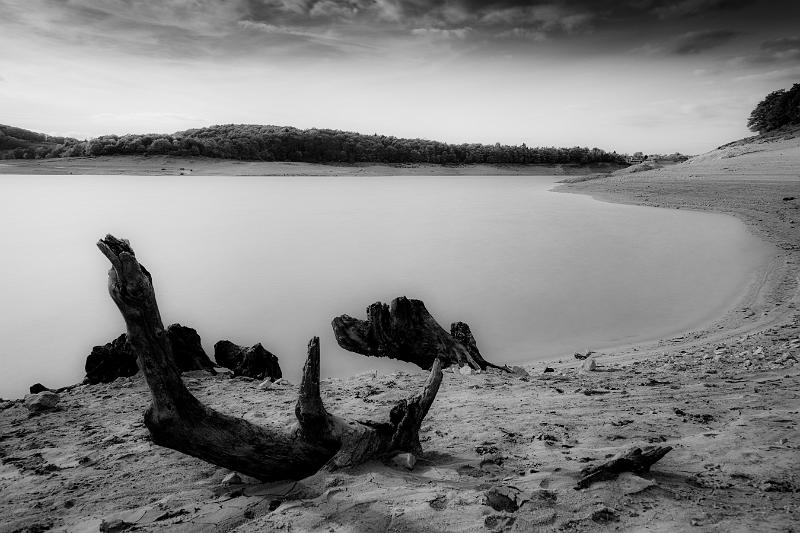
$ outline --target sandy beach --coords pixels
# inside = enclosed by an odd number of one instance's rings
[[[96,157],[61,158],[32,160],[0,160],[0,174],[27,174],[158,175],[268,176],[384,176],[407,175],[426,176],[463,175],[562,175],[566,176],[593,174],[617,170],[620,165],[602,164],[589,166],[573,165],[458,165],[449,166],[424,164],[383,165],[371,164],[348,165],[277,162],[240,161],[200,157],[143,156],[102,156]]]
[[[442,387],[422,428],[424,454],[413,470],[375,461],[310,482],[260,483],[244,476],[223,483],[227,470],[152,444],[141,419],[150,394],[140,375],[105,385],[79,386],[62,393],[58,410],[31,417],[22,402],[0,403],[0,531],[326,531],[341,532],[384,531],[795,531],[799,522],[800,382],[800,146],[794,138],[764,143],[734,145],[670,167],[643,172],[619,172],[608,177],[561,185],[556,192],[589,194],[601,200],[667,208],[707,210],[736,216],[775,249],[768,266],[742,291],[742,301],[709,326],[644,345],[622,347],[593,355],[597,368],[588,371],[569,353],[557,360],[527,364],[528,378],[495,372],[473,375],[446,372]],[[297,385],[280,385],[261,391],[255,381],[196,372],[184,376],[191,392],[214,408],[262,424],[285,426],[293,422]],[[427,373],[419,371],[322,380],[322,397],[329,411],[356,419],[385,417],[391,404],[418,391]],[[674,448],[645,475],[627,474],[575,490],[580,470],[635,446],[668,445]],[[97,161],[42,161],[0,166],[2,173],[66,173],[97,166]],[[258,163],[212,162],[191,171],[235,175],[234,168],[256,172]],[[139,162],[105,161],[102,174],[135,166]],[[189,162],[149,162],[148,170],[185,168]],[[407,174],[408,167],[364,167],[364,172]],[[274,172],[310,171],[292,164],[272,164]],[[326,167],[327,175],[352,174],[352,167]],[[413,169],[424,174],[460,170],[455,167]],[[500,171],[474,167],[461,173],[492,174]]]

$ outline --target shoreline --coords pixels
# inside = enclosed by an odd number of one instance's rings
[[[642,356],[665,347],[678,348],[714,343],[796,321],[796,313],[800,305],[800,241],[792,240],[793,224],[786,224],[782,211],[788,208],[781,195],[784,190],[800,193],[800,179],[785,178],[766,180],[762,177],[737,176],[734,180],[716,180],[710,184],[700,177],[682,175],[678,166],[673,173],[665,170],[607,176],[585,181],[559,183],[552,191],[559,193],[584,194],[603,202],[672,209],[685,209],[733,216],[742,222],[747,230],[772,248],[761,267],[752,274],[753,279],[723,314],[693,328],[688,328],[671,337],[604,348],[600,352],[617,352],[616,357],[637,355]],[[755,207],[751,203],[759,193],[772,198],[768,205]],[[747,191],[747,195],[731,196],[719,190],[725,188]]]
[[[411,176],[488,175],[532,175],[581,176],[606,173],[624,167],[616,164],[601,164],[586,166],[571,164],[537,165],[481,164],[450,166],[427,164],[374,164],[370,163],[346,164],[323,164],[292,162],[270,162],[244,161],[198,157],[148,156],[100,156],[96,157],[62,158],[31,160],[0,160],[0,174],[38,175],[44,174],[111,175],[135,175],[260,176],[386,176],[407,175]]]

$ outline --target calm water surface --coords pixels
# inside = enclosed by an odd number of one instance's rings
[[[337,347],[329,324],[332,317],[344,313],[361,317],[367,304],[401,295],[421,299],[446,330],[457,319],[469,323],[486,358],[497,363],[528,361],[669,335],[711,319],[732,305],[769,250],[734,218],[712,214],[608,204],[584,196],[549,192],[555,178],[505,177],[271,178],[251,177],[15,176],[0,177],[0,341],[0,397],[20,397],[34,381],[54,387],[80,381],[90,347],[110,341],[124,330],[124,322],[106,291],[107,261],[94,245],[106,232],[130,239],[139,259],[152,273],[164,323],[179,322],[197,329],[210,356],[216,340],[227,339],[246,346],[259,342],[278,355],[286,376],[296,382],[310,336],[321,336],[324,376],[346,375],[370,369],[407,368],[402,364],[350,354]]]

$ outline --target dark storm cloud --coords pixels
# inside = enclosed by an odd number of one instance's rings
[[[580,44],[582,36],[607,33],[630,48],[643,45],[648,33],[640,30],[651,27],[672,36],[686,31],[685,18],[706,14],[738,13],[737,8],[754,9],[756,2],[744,0],[537,0],[227,0],[69,0],[56,2],[48,0],[0,0],[0,32],[7,28],[57,42],[133,54],[180,58],[264,56],[273,57],[313,56],[330,57],[383,49],[390,50],[407,43],[411,46],[429,41],[477,44],[487,50],[501,50],[512,41],[527,42],[569,38]],[[719,30],[685,34],[670,50],[681,55],[695,54],[721,45],[736,37],[735,28],[721,22]],[[785,12],[791,0],[776,0],[769,5],[776,13]]]
[[[758,50],[751,54],[734,58],[732,61],[733,65],[762,66],[768,65],[789,68],[793,73],[800,63],[800,37],[787,37],[783,38],[773,39],[762,42]]]
[[[682,1],[658,2],[652,2],[651,10],[655,14],[662,18],[693,16],[711,12],[736,9],[749,5],[757,3],[755,0],[680,0]]]
[[[710,30],[706,31],[690,32],[680,36],[677,43],[672,51],[679,55],[683,55],[698,54],[725,44],[741,35],[740,32],[725,30]]]

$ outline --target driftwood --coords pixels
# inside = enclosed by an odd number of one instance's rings
[[[669,446],[651,446],[643,449],[637,447],[617,456],[602,464],[585,468],[581,472],[582,477],[574,488],[579,489],[586,488],[595,482],[614,479],[623,472],[631,472],[637,474],[642,474],[648,472],[651,466],[673,449]]]
[[[366,321],[343,315],[333,319],[332,326],[337,342],[343,349],[367,356],[392,358],[415,364],[424,369],[430,369],[437,359],[442,361],[444,366],[456,365],[461,366],[467,365],[474,369],[484,370],[488,367],[509,370],[483,360],[468,325],[460,322],[452,325],[451,333],[447,333],[430,314],[422,301],[400,297],[394,299],[390,306],[379,302],[370,305],[366,311],[367,317]]]
[[[128,338],[152,394],[152,403],[145,413],[145,423],[155,443],[262,480],[302,479],[324,468],[329,470],[353,465],[397,451],[420,453],[419,428],[435,397],[442,379],[441,363],[435,361],[421,393],[411,398],[401,401],[392,408],[388,422],[350,422],[330,414],[325,410],[320,395],[319,340],[315,337],[310,341],[296,411],[298,426],[291,431],[284,432],[259,426],[244,420],[220,413],[204,405],[188,391],[181,379],[158,308],[150,273],[138,262],[128,241],[108,235],[97,244],[113,266],[109,272],[108,290],[126,322]]]
[[[268,379],[275,381],[283,376],[277,356],[268,351],[259,343],[250,348],[239,346],[227,340],[221,340],[214,344],[214,358],[218,364],[233,371],[234,376],[243,376],[261,380]]]

